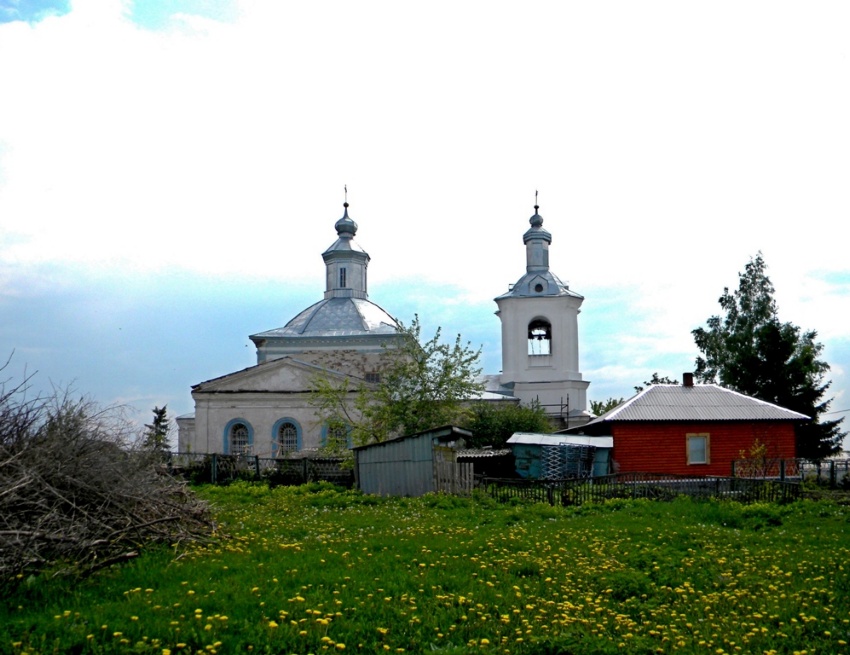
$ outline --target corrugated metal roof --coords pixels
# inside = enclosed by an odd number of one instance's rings
[[[478,459],[502,457],[511,454],[511,449],[466,449],[462,450],[457,450],[457,458],[473,458]]]
[[[648,421],[757,421],[810,420],[806,415],[712,384],[690,386],[670,385],[651,385],[633,397],[597,418],[585,425],[609,422]]]
[[[425,437],[438,441],[451,441],[459,439],[467,439],[473,435],[470,431],[454,426],[449,425],[435,428],[409,435],[405,435],[386,440],[353,447],[352,450],[362,450],[386,447],[407,440],[419,439]]]
[[[543,446],[572,445],[590,445],[602,448],[613,448],[613,438],[608,436],[596,436],[553,434],[527,433],[514,433],[507,441],[508,444],[539,445]]]

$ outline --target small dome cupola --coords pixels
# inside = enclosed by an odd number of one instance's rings
[[[548,271],[549,265],[549,256],[548,249],[552,239],[551,234],[542,227],[543,223],[543,218],[539,213],[539,205],[535,204],[534,208],[535,212],[533,216],[528,220],[531,225],[522,238],[526,246],[527,266],[527,272],[538,271]]]
[[[581,296],[570,291],[568,285],[561,281],[549,268],[549,247],[552,241],[552,235],[543,226],[544,219],[539,213],[539,206],[536,201],[538,196],[535,192],[534,214],[529,219],[530,227],[523,236],[526,252],[526,272],[516,283],[510,286],[508,292],[500,297],[546,297],[567,295],[581,298]]]
[[[335,224],[335,228],[339,237],[349,239],[353,238],[356,234],[358,227],[357,223],[348,216],[348,210],[349,204],[346,200],[344,204],[344,215]]]
[[[368,298],[367,285],[367,269],[370,257],[357,243],[354,238],[357,232],[358,225],[348,214],[349,202],[344,202],[344,214],[335,224],[337,239],[322,255],[326,265],[326,283],[325,298]]]

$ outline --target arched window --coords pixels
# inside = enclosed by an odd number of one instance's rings
[[[289,418],[284,418],[277,421],[273,430],[273,439],[275,447],[276,455],[284,455],[285,453],[297,451],[301,449],[301,428],[296,420]]]
[[[234,419],[228,423],[225,429],[225,454],[239,455],[250,454],[253,446],[253,431],[249,423],[243,419]]]
[[[551,355],[551,324],[547,321],[543,319],[536,319],[528,325],[528,354],[533,356],[542,355]]]
[[[345,450],[350,448],[349,438],[350,436],[350,427],[344,423],[332,423],[324,425],[322,439],[324,447],[330,450],[337,451]]]

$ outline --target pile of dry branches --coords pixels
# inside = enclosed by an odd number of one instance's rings
[[[130,427],[116,410],[101,410],[87,400],[73,401],[66,397],[26,400],[26,385],[19,385],[9,391],[0,386],[0,587],[21,578],[23,574],[45,570],[87,574],[107,565],[135,557],[143,546],[152,542],[171,543],[208,538],[213,528],[205,506],[180,482],[166,473],[161,454],[132,446]]]

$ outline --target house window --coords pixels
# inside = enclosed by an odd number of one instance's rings
[[[284,452],[289,452],[298,450],[298,430],[295,424],[289,421],[282,423],[278,429],[277,437],[278,441],[279,451]]]
[[[367,383],[374,384],[378,384],[381,380],[380,373],[372,372],[366,374],[365,378]]]
[[[239,422],[231,425],[229,436],[229,453],[235,455],[248,454],[250,449],[249,428],[243,423]]]
[[[340,268],[339,273],[339,286],[342,288],[346,287],[346,269],[344,268]]]
[[[687,458],[688,465],[701,464],[710,464],[709,434],[686,434]]]
[[[528,325],[528,354],[533,356],[546,355],[551,355],[551,323],[542,319],[536,319]]]

